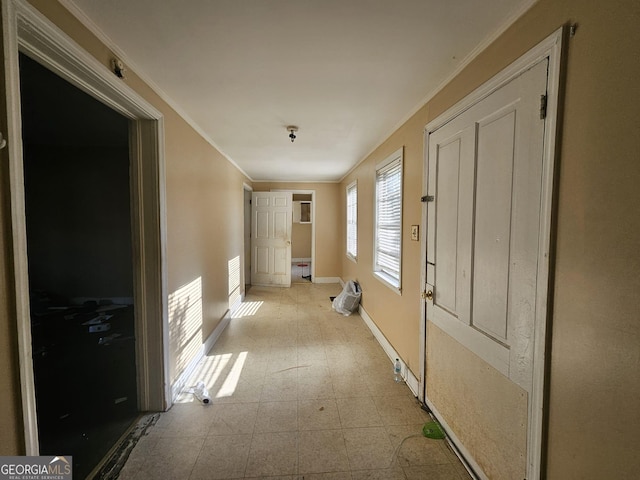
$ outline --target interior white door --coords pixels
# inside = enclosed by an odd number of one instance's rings
[[[254,192],[252,196],[252,237],[251,241],[252,259],[252,268],[251,277],[252,285],[264,285],[289,287],[291,283],[291,240],[292,218],[292,192]]]
[[[432,322],[529,393],[533,393],[533,345],[537,303],[538,268],[540,245],[544,134],[545,122],[540,113],[540,97],[546,93],[548,60],[544,59],[428,136],[428,196],[427,215],[426,310],[427,320]],[[529,410],[529,428],[533,416]]]

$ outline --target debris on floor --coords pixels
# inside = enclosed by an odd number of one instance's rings
[[[439,423],[435,421],[431,421],[424,424],[423,429],[423,435],[428,438],[435,439],[445,439],[445,434],[441,427]]]

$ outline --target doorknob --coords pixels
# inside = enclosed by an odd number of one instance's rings
[[[286,243],[286,245],[291,245],[291,241],[289,240],[287,240]]]
[[[433,291],[431,290],[427,290],[429,291],[422,292],[422,298],[425,300],[433,301]]]

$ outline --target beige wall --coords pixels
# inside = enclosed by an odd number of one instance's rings
[[[335,183],[306,183],[284,182],[254,182],[254,191],[268,191],[272,189],[297,190],[312,190],[316,191],[315,202],[315,249],[315,278],[330,277],[339,277],[341,268],[340,263],[340,246],[342,242],[339,202],[339,185]]]
[[[311,258],[312,248],[312,224],[293,223],[292,228],[292,258]]]
[[[178,295],[174,310],[170,307],[170,343],[171,347],[170,376],[172,382],[190,359],[193,352],[207,338],[223,317],[229,306],[230,295],[229,286],[229,262],[238,257],[242,259],[244,255],[244,204],[243,181],[249,183],[243,175],[197,133],[169,108],[165,113],[167,210],[169,293]],[[193,303],[191,297],[186,311],[177,291],[200,278],[202,297],[201,304]],[[196,327],[185,320],[193,316],[202,318],[202,325]]]
[[[341,189],[357,177],[359,189],[359,264],[347,260],[341,245],[343,277],[358,277],[363,285],[363,305],[414,372],[418,374],[419,324],[419,248],[408,241],[408,225],[419,222],[419,196],[421,180],[422,127],[562,25],[577,22],[577,34],[568,44],[563,126],[559,157],[556,261],[554,275],[549,394],[548,456],[547,479],[639,478],[640,472],[634,453],[640,448],[637,432],[640,428],[640,317],[637,312],[640,298],[640,217],[636,206],[640,204],[640,141],[637,111],[640,99],[637,81],[640,75],[640,28],[640,2],[625,0],[610,4],[589,0],[541,0],[479,56],[344,180]],[[405,149],[403,293],[401,297],[382,286],[371,274],[373,166],[403,144]],[[458,391],[451,392],[450,399],[463,398],[474,407],[483,407],[493,419],[499,406],[469,394],[470,384],[460,384]],[[449,348],[443,355],[458,360],[470,354],[440,331],[432,340]],[[458,366],[457,374],[463,377],[475,370],[495,384],[501,383],[495,373],[470,361],[467,366]],[[482,427],[482,420],[458,415],[460,433]],[[439,359],[426,367],[445,373],[450,364]],[[491,453],[479,453],[487,470],[492,472]],[[492,478],[507,478],[509,468],[520,468],[514,463]],[[481,440],[464,436],[471,445],[481,444]],[[518,392],[510,395],[516,401]]]
[[[422,134],[426,119],[424,107],[344,179],[340,187],[341,205],[340,211],[342,231],[344,237],[346,186],[357,179],[358,183],[358,257],[356,262],[347,259],[345,242],[340,243],[343,271],[342,278],[358,280],[362,288],[362,306],[372,318],[412,372],[418,377],[420,371],[418,341],[420,325],[420,271],[419,266],[421,261],[420,242],[410,240],[410,225],[420,225],[421,221]],[[375,165],[382,161],[402,146],[404,155],[403,172],[404,190],[403,199],[402,260],[402,295],[398,294],[373,276],[373,230]]]
[[[576,0],[569,3],[569,8],[562,8],[549,1],[536,8],[537,17],[521,27],[533,30],[538,22],[553,24],[564,17],[578,23],[576,37],[569,43],[564,126],[560,161],[557,254],[555,277],[549,420],[549,478],[606,478],[631,479],[640,477],[640,466],[637,461],[640,425],[640,273],[640,216],[637,209],[640,204],[640,121],[638,116],[640,65],[640,1],[625,0],[609,3]],[[602,441],[602,426],[607,430],[606,441]],[[595,413],[594,421],[587,420]]]

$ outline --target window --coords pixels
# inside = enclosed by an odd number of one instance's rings
[[[346,251],[348,257],[354,260],[357,260],[357,181],[355,181],[346,187],[346,209],[347,207],[346,216],[347,220]]]
[[[374,274],[383,281],[399,291],[401,286],[401,240],[402,218],[402,184],[403,152],[401,148],[376,167],[375,198],[375,207]]]

